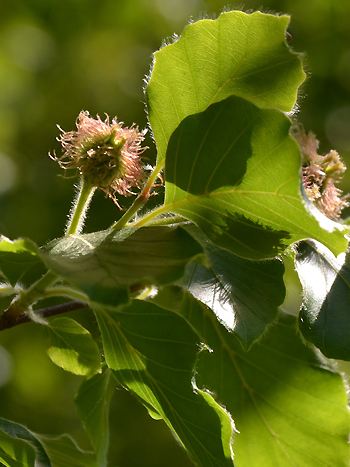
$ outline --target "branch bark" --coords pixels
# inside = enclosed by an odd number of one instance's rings
[[[72,301],[61,304],[35,310],[35,314],[39,317],[44,319],[53,316],[76,310],[81,309],[87,307],[86,303],[78,301]],[[9,313],[5,312],[0,316],[0,331],[11,328],[20,324],[31,322],[33,321],[28,314],[24,313],[18,316],[15,316]]]

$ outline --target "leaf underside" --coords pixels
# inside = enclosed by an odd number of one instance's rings
[[[43,259],[50,268],[87,294],[91,301],[111,306],[118,306],[128,301],[129,291],[151,285],[161,285],[170,283],[181,278],[188,262],[193,258],[202,253],[202,248],[187,232],[180,227],[159,227],[142,228],[136,231],[126,229],[120,233],[114,234],[108,231],[65,238],[51,243],[42,254]]]

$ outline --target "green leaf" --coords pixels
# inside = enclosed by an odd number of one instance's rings
[[[93,377],[84,381],[80,387],[79,391],[76,398],[76,403],[80,417],[86,430],[96,454],[97,467],[108,467],[107,458],[109,443],[109,409],[112,392],[112,385],[111,372],[107,369],[102,374],[93,376]]]
[[[85,451],[79,448],[73,438],[67,435],[62,435],[58,437],[49,436],[40,434],[41,435],[37,435],[44,446],[47,453],[52,463],[52,467],[97,467],[95,457],[93,453]]]
[[[150,285],[168,284],[182,277],[186,264],[194,257],[201,253],[202,249],[194,239],[185,231],[181,228],[167,227],[147,227],[134,231],[129,228],[115,234],[108,231],[78,236],[71,236],[51,243],[43,257],[48,267],[84,291],[92,301],[108,305],[117,306],[128,301],[128,289],[139,288]]]
[[[251,261],[242,259],[225,250],[219,248],[207,242],[205,249],[209,260],[210,268],[194,262],[189,269],[187,288],[193,296],[213,310],[217,317],[228,329],[236,334],[245,348],[249,347],[265,330],[267,326],[276,318],[278,307],[283,301],[285,296],[285,288],[283,280],[284,268],[283,264],[280,260],[260,261]]]
[[[7,467],[34,467],[35,463],[35,453],[31,446],[25,442],[19,439],[13,438],[0,430],[0,465]]]
[[[346,391],[341,376],[311,349],[305,345],[297,333],[295,318],[287,315],[281,315],[278,323],[272,326],[262,339],[255,344],[249,352],[244,352],[232,334],[219,324],[211,311],[191,297],[187,297],[182,306],[182,313],[202,337],[213,352],[200,354],[196,377],[197,385],[213,391],[217,398],[233,416],[238,433],[234,439],[233,445],[236,464],[240,467],[262,466],[266,467],[287,466],[293,467],[348,466],[349,456],[348,438],[350,423]]]
[[[59,437],[52,437],[32,432],[22,425],[0,417],[0,461],[7,467],[98,467],[92,454],[82,450],[78,447],[73,439],[67,435],[63,435]]]
[[[132,304],[120,310],[107,311],[100,307],[95,308],[96,316],[100,326],[103,342],[106,361],[109,367],[113,369],[117,379],[122,385],[133,393],[154,413],[158,414],[176,434],[195,462],[204,467],[233,466],[229,444],[232,436],[232,426],[231,419],[209,394],[197,389],[194,383],[194,367],[200,342],[191,327],[177,314],[165,310],[151,303],[135,300]]]
[[[51,344],[47,351],[50,358],[54,363],[65,370],[73,373],[77,375],[93,375],[101,370],[101,360],[98,346],[93,339],[89,331],[82,326],[76,321],[70,318],[64,317],[51,318],[48,324],[51,336]]]
[[[261,108],[276,109],[290,112],[296,101],[298,88],[305,78],[299,56],[290,50],[285,40],[289,17],[264,14],[260,12],[249,14],[237,11],[223,13],[215,20],[204,19],[187,26],[178,40],[155,53],[153,66],[147,88],[148,108],[149,118],[157,146],[159,159],[164,158],[169,137],[182,120],[188,116],[202,111],[212,104],[233,95],[244,98]]]
[[[298,247],[296,258],[296,268],[303,287],[303,299],[299,317],[299,326],[305,338],[313,343],[328,357],[337,359],[350,360],[350,263],[349,254],[340,255],[337,259],[325,246],[315,242],[303,242]]]
[[[0,274],[9,282],[14,286],[19,282],[24,283],[32,282],[34,276],[36,277],[41,275],[45,271],[44,266],[39,257],[38,248],[35,243],[28,239],[19,239],[12,241],[4,236],[0,236]]]
[[[4,462],[6,466],[13,467],[34,466],[35,461],[40,464],[40,467],[51,467],[51,463],[37,435],[22,425],[12,421],[0,417],[0,461]]]
[[[166,188],[165,204],[168,210],[181,215],[194,222],[217,245],[232,251],[236,255],[250,259],[260,259],[274,257],[290,244],[301,239],[314,238],[322,242],[335,252],[346,250],[347,241],[344,236],[347,228],[330,220],[319,212],[323,229],[306,207],[300,191],[300,155],[298,146],[289,134],[290,120],[280,112],[269,110],[261,110],[240,98],[232,97],[210,107],[202,113],[188,117],[183,121],[172,135],[168,147],[165,172]]]

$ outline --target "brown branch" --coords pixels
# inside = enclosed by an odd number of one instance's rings
[[[39,317],[44,319],[53,316],[87,307],[86,303],[78,301],[72,301],[61,304],[35,310],[34,313]],[[20,324],[31,322],[33,321],[28,314],[24,313],[18,316],[15,316],[10,313],[4,312],[0,317],[0,331],[11,328]]]

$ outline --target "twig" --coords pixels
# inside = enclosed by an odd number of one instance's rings
[[[86,303],[79,301],[71,301],[62,304],[56,305],[35,310],[35,314],[42,318],[46,318],[57,315],[76,310],[87,307]],[[11,328],[20,324],[31,322],[33,321],[28,314],[24,313],[20,315],[15,317],[8,313],[4,312],[0,317],[0,331]]]

